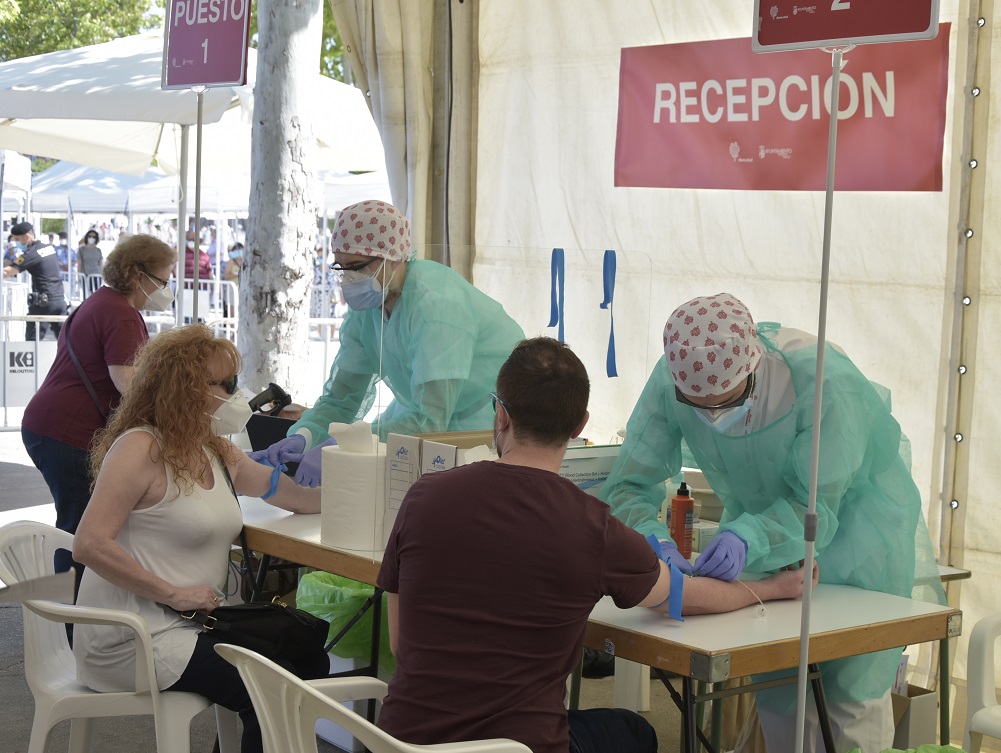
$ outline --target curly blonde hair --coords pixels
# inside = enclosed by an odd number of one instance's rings
[[[152,427],[159,442],[159,450],[153,449],[151,459],[162,460],[172,467],[186,492],[190,492],[193,480],[205,478],[211,464],[202,447],[226,462],[236,462],[239,452],[232,443],[214,434],[205,403],[213,376],[210,372],[212,365],[220,360],[232,366],[231,374],[238,374],[243,363],[236,346],[228,340],[215,338],[211,330],[204,325],[194,324],[162,332],[140,349],[135,359],[133,377],[107,425],[95,435],[90,459],[92,478],[96,479],[105,458],[115,440],[128,430],[137,427]]]
[[[152,235],[138,234],[127,237],[119,242],[105,260],[102,270],[103,279],[111,287],[121,292],[126,293],[133,289],[140,274],[176,261],[177,256],[171,247]]]

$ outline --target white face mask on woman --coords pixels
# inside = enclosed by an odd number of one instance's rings
[[[173,290],[169,286],[163,287],[147,274],[143,273],[149,281],[156,285],[156,289],[151,293],[147,293],[143,290],[147,298],[146,303],[143,308],[152,311],[165,311],[172,305],[175,299]]]
[[[242,432],[252,414],[247,397],[241,392],[236,392],[227,399],[217,395],[212,395],[223,402],[210,417],[213,421],[213,430],[216,435],[228,435]]]

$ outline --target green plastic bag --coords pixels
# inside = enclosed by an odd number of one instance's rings
[[[338,634],[374,593],[374,587],[340,576],[324,572],[316,571],[304,575],[300,580],[296,596],[296,607],[328,621],[330,625],[328,641]],[[369,609],[365,614],[331,650],[334,655],[344,658],[368,660],[371,654],[371,641],[373,610]],[[395,659],[392,654],[389,643],[388,615],[385,595],[382,596],[381,637],[379,651],[379,667],[381,671],[392,674],[395,670]]]

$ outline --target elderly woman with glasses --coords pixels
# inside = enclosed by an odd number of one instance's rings
[[[668,317],[664,332],[665,357],[658,362],[630,418],[621,452],[599,495],[619,519],[645,535],[657,535],[665,557],[689,573],[731,581],[743,572],[767,573],[798,565],[805,555],[804,518],[808,508],[818,339],[801,331],[770,323],[756,324],[746,306],[732,294],[722,293],[689,300]],[[906,440],[891,413],[888,392],[868,380],[842,351],[829,344],[825,350],[815,556],[823,581],[944,603],[918,490],[909,472]],[[820,664],[838,750],[882,750],[891,746],[894,730],[889,691],[900,659],[901,649]],[[657,515],[665,496],[664,481],[681,471],[684,444],[722,503],[724,511],[719,532],[691,566],[682,556]],[[795,685],[757,693],[758,710],[769,752],[792,751]],[[817,742],[815,708],[806,734],[807,751]]]
[[[340,345],[322,394],[291,428],[287,438],[251,456],[274,465],[301,461],[295,481],[314,485],[320,482],[320,448],[329,441],[327,430],[330,422],[349,423],[363,419],[375,401],[377,382],[381,379],[392,391],[395,399],[377,419],[374,429],[383,440],[389,432],[408,434],[464,430],[490,430],[493,419],[488,393],[494,387],[499,369],[524,334],[499,303],[484,294],[451,269],[432,261],[411,259],[410,222],[398,209],[384,202],[370,199],[341,210],[331,242],[341,289],[349,310],[340,329]]]
[[[132,360],[137,350],[149,339],[140,310],[162,311],[170,307],[174,297],[168,283],[176,258],[171,248],[151,235],[135,235],[121,242],[109,255],[102,272],[105,284],[73,311],[60,332],[54,362],[39,390],[29,402],[22,420],[22,439],[30,458],[40,471],[55,501],[58,528],[74,534],[90,498],[91,480],[88,453],[92,440],[120,399],[133,373]],[[59,552],[56,564],[57,571],[67,570],[73,563],[68,553]]]
[[[293,513],[319,513],[319,490],[299,487],[277,469],[270,469],[252,461],[225,436],[242,431],[252,412],[245,396],[236,387],[241,358],[231,341],[215,338],[206,326],[194,325],[162,332],[137,355],[132,382],[107,427],[97,435],[91,465],[96,480],[93,495],[74,539],[74,557],[86,565],[77,603],[134,612],[144,619],[153,637],[157,686],[162,690],[194,692],[239,713],[244,723],[243,753],[262,751],[261,733],[248,694],[235,669],[213,651],[215,643],[226,640],[181,617],[180,611],[213,611],[225,594],[231,545],[242,528],[242,515],[235,493],[256,496]],[[108,692],[133,690],[136,676],[134,639],[130,632],[114,626],[76,625],[74,643],[80,681],[97,691]],[[321,647],[314,656],[283,664],[301,677],[314,678],[327,674],[329,659]]]

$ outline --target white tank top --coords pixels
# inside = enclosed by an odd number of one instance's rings
[[[162,500],[152,507],[132,510],[115,541],[145,569],[179,587],[211,586],[223,591],[227,579],[230,547],[242,527],[242,513],[224,475],[219,459],[211,458],[214,481],[212,489],[205,490],[194,483],[189,493],[182,493],[175,479],[174,469],[167,465],[167,491]],[[172,610],[110,583],[88,568],[84,573],[77,601],[81,605],[135,612],[146,621],[153,638],[157,685],[162,690],[174,684],[183,672],[193,652],[199,629]],[[79,624],[74,630],[74,651],[77,661],[79,679],[94,690],[106,692],[135,690],[134,634],[128,628]],[[147,428],[136,428],[122,434],[138,431],[154,432]]]

